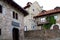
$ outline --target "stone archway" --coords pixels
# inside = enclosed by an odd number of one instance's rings
[[[19,40],[19,29],[15,28],[14,27],[12,31],[13,39],[14,40]]]
[[[54,25],[57,25],[59,28],[60,30],[60,24],[58,23],[54,24],[49,28],[52,29],[53,29]]]
[[[53,28],[53,30],[59,30],[59,26],[58,25],[54,25]]]

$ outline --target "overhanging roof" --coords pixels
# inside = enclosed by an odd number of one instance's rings
[[[5,2],[9,4],[20,11],[24,14],[24,16],[28,15],[28,12],[25,10],[15,2],[12,0],[2,0]]]
[[[60,13],[60,9],[52,9],[54,10],[50,10],[39,13],[36,17],[35,15],[34,18],[35,18],[48,15],[53,14]]]

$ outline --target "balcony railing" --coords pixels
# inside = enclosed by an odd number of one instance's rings
[[[44,21],[38,21],[37,24],[38,26],[41,25],[50,23],[46,20]]]

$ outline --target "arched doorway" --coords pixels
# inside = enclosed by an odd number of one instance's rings
[[[53,28],[53,30],[59,30],[59,26],[58,25],[54,25]]]
[[[13,28],[12,32],[13,36],[13,40],[19,40],[19,30],[17,28]]]

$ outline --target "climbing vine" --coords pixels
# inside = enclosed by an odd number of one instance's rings
[[[55,20],[54,16],[47,16],[46,19],[49,23],[45,24],[43,24],[43,27],[46,29],[50,29],[51,25],[56,23],[56,18]]]

